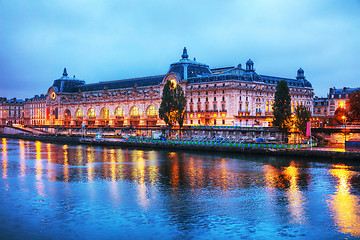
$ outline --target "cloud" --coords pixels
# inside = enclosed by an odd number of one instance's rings
[[[74,74],[89,83],[110,80],[151,75],[165,74],[170,64],[179,60],[183,46],[187,46],[190,57],[214,67],[244,64],[250,57],[255,63],[257,73],[277,76],[294,77],[298,68],[302,67],[318,95],[325,96],[329,87],[358,86],[359,64],[358,58],[359,54],[360,31],[358,27],[360,6],[359,1],[317,1],[301,0],[289,1],[281,0],[267,1],[263,0],[247,1],[196,1],[184,0],[164,1],[157,0],[111,1],[47,1],[43,0],[30,2],[18,0],[8,1],[0,0],[0,65],[0,96],[24,98],[38,94],[45,93],[55,79],[61,76],[63,67],[67,67],[70,75]],[[21,89],[12,85],[26,87],[26,90]]]

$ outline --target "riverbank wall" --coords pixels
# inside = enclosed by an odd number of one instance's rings
[[[328,151],[324,148],[318,149],[316,147],[310,148],[296,148],[292,145],[288,145],[270,144],[270,146],[264,146],[264,144],[235,144],[224,143],[220,144],[198,143],[186,143],[179,141],[146,140],[136,139],[121,140],[115,139],[103,139],[99,140],[91,139],[83,139],[77,136],[55,135],[41,135],[19,134],[10,134],[0,133],[0,137],[26,140],[33,141],[37,141],[75,145],[79,144],[99,146],[126,148],[159,149],[165,149],[174,151],[178,150],[185,151],[192,151],[219,152],[250,154],[257,154],[275,156],[290,156],[297,157],[314,158],[326,160],[351,160],[360,161],[360,152],[352,151],[346,151],[342,152],[338,151]]]

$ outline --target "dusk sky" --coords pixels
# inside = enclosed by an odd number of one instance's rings
[[[360,1],[350,0],[273,0],[255,0],[251,1],[229,0],[224,1],[206,0],[133,0],[129,1],[103,0],[38,0],[34,1],[18,0],[0,0],[0,97],[30,98],[37,94],[45,94],[55,79],[59,79],[65,66],[70,75],[90,83],[137,77],[166,74],[171,63],[178,61],[181,57],[183,47],[187,47],[190,59],[196,57],[197,61],[208,64],[210,68],[243,65],[250,57],[254,62],[254,67],[258,74],[290,78],[295,78],[299,66],[304,69],[306,78],[312,83],[316,95],[325,97],[331,87],[360,87]]]

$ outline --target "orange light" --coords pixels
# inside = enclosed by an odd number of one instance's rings
[[[199,117],[197,118],[200,118],[200,114],[196,115]]]
[[[193,114],[190,114],[190,118],[193,118]]]
[[[225,117],[225,113],[222,113],[222,117],[224,118]]]
[[[217,116],[216,112],[214,115],[215,119]]]
[[[347,116],[342,116],[343,121],[346,117]]]

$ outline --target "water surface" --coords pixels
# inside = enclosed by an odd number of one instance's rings
[[[196,152],[175,152],[65,145],[9,139],[2,138],[0,142],[1,159],[0,164],[0,239],[355,239],[360,238],[360,163],[336,163],[321,159],[310,160],[306,159],[244,155],[209,154]]]

